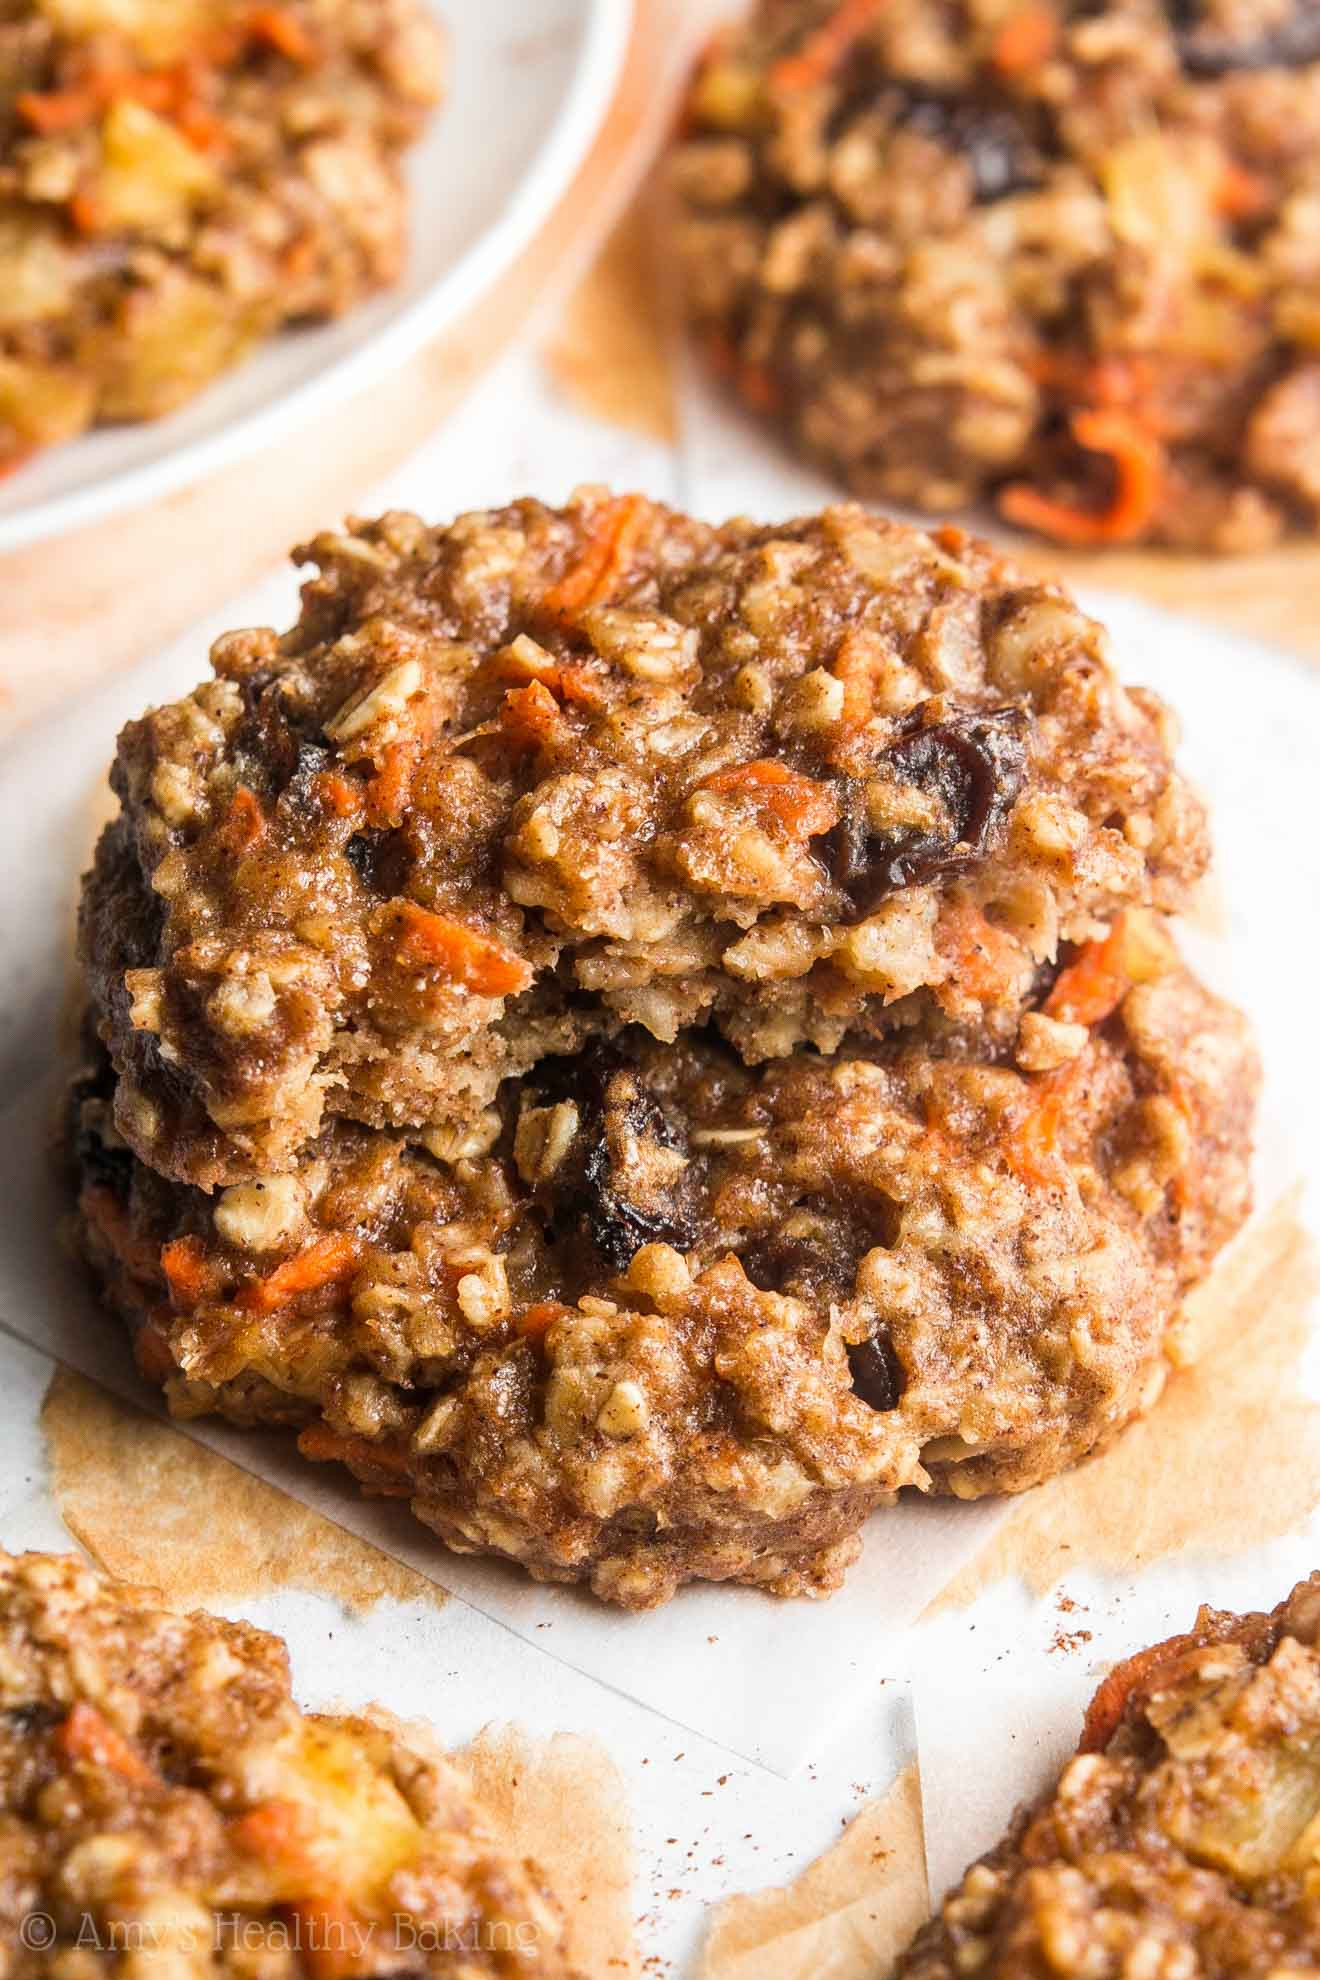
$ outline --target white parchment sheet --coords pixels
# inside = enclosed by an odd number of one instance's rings
[[[540,1588],[503,1565],[453,1557],[397,1507],[364,1500],[279,1440],[194,1424],[191,1432],[389,1551],[546,1652],[762,1765],[787,1774],[811,1758],[879,1680],[905,1670],[904,1630],[991,1532],[999,1508],[911,1502],[871,1520],[864,1556],[841,1594],[824,1604],[782,1603],[727,1587],[686,1590],[663,1611],[627,1618],[569,1590]],[[1316,1152],[1317,1060],[1313,971],[1298,955],[1299,930],[1320,901],[1320,835],[1315,828],[1318,698],[1314,681],[1285,658],[1128,602],[1106,601],[1122,672],[1168,693],[1186,717],[1189,767],[1214,793],[1228,937],[1191,942],[1198,966],[1251,1007],[1266,1042],[1271,1084],[1258,1187],[1262,1204],[1273,1200]],[[289,620],[294,580],[283,575],[217,614],[212,624],[8,753],[0,780],[0,843],[18,849],[0,914],[0,1325],[117,1389],[143,1399],[115,1326],[99,1314],[53,1238],[59,1194],[40,1157],[55,1062],[54,1032],[67,981],[70,912],[77,872],[90,850],[96,789],[120,722],[151,700],[188,689],[203,672],[207,634],[228,626]],[[405,503],[435,517],[532,489],[557,499],[576,478],[625,479],[671,499],[677,494],[672,456],[661,447],[612,459],[610,429],[573,427],[541,405],[510,403],[508,379],[497,373],[451,428],[362,508]],[[786,514],[803,500],[774,458],[739,431],[729,444],[748,447],[737,498],[731,457],[709,502],[703,485],[688,488],[698,508]],[[494,430],[506,438],[502,455],[481,440]],[[198,1545],[205,1545],[205,1507],[198,1507]],[[690,456],[681,477],[697,483]]]

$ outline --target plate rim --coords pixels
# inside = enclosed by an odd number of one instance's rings
[[[376,335],[282,395],[270,406],[245,413],[207,437],[175,448],[86,489],[69,491],[0,517],[0,555],[50,541],[115,515],[129,514],[166,495],[196,486],[310,421],[317,412],[357,396],[411,356],[491,287],[530,241],[575,176],[601,126],[619,78],[633,20],[634,0],[589,0],[585,36],[570,83],[534,161],[492,225],[455,262],[443,276]]]

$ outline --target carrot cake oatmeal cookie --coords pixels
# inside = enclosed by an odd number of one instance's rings
[[[407,206],[399,159],[439,96],[442,48],[433,13],[419,0],[56,0],[0,0],[0,474],[39,448],[100,422],[149,419],[173,410],[282,324],[337,315],[398,277],[404,252]]]
[[[698,334],[744,397],[859,492],[940,511],[993,499],[1008,520],[1075,546],[1145,541],[1218,551],[1258,549],[1292,528],[1314,532],[1320,517],[1320,11],[1312,0],[759,0],[744,26],[717,40],[698,73],[676,162],[678,253]]]
[[[1133,1976],[1197,1975],[1197,1980],[1283,1980],[1317,1973],[1320,1954],[1320,1575],[1313,1575],[1271,1614],[1237,1616],[1203,1607],[1191,1632],[1138,1654],[1105,1679],[1089,1711],[1080,1748],[1050,1793],[1018,1815],[1005,1841],[970,1870],[899,1964],[898,1980],[950,1980],[973,1973],[993,1980],[1131,1980]]]
[[[778,527],[708,526],[638,498],[586,491],[561,511],[528,500],[435,529],[399,513],[320,538],[298,555],[318,566],[293,629],[232,632],[213,647],[214,680],[124,729],[112,778],[122,810],[103,838],[85,894],[81,943],[99,1028],[115,1064],[117,1130],[159,1173],[209,1188],[279,1171],[335,1119],[482,1137],[504,1079],[633,1024],[663,1041],[712,1022],[749,1065],[911,1026],[974,1053],[1011,1048],[1061,944],[1085,944],[1129,904],[1177,908],[1207,860],[1203,813],[1172,765],[1172,722],[1153,696],[1118,684],[1101,630],[1056,586],[1029,579],[956,528],[925,535],[846,506]]]
[[[333,1117],[286,1170],[211,1194],[159,1177],[136,1158],[117,1131],[113,1073],[104,1061],[75,1091],[73,1126],[84,1246],[105,1298],[132,1330],[138,1363],[179,1413],[294,1426],[307,1457],[344,1461],[369,1490],[402,1496],[451,1548],[515,1558],[541,1580],[580,1581],[628,1608],[655,1605],[687,1579],[754,1582],[782,1594],[828,1593],[857,1554],[862,1521],[908,1486],[966,1497],[1024,1488],[1078,1460],[1159,1395],[1181,1297],[1244,1217],[1256,1066],[1242,1019],[1189,976],[1155,918],[1135,909],[1059,970],[1046,971],[1010,1045],[994,1056],[936,1050],[918,1028],[824,1057],[807,1049],[752,1069],[709,1030],[661,1043],[638,1025],[508,1084],[475,1128],[404,1134]]]
[[[405,1731],[382,1721],[303,1714],[292,1699],[284,1643],[246,1624],[164,1610],[155,1592],[113,1582],[71,1557],[0,1554],[0,1789],[5,1841],[0,1893],[0,1944],[10,1980],[83,1980],[134,1973],[306,1980],[536,1975],[570,1980],[559,1917],[529,1864],[510,1859],[489,1836],[465,1783],[443,1760],[414,1750]]]

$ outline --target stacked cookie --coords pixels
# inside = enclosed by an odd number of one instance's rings
[[[1115,679],[1101,630],[1068,599],[952,528],[928,536],[845,506],[781,527],[707,526],[639,498],[586,490],[560,511],[528,500],[435,530],[403,514],[316,539],[298,625],[222,637],[206,685],[125,729],[112,779],[121,803],[86,882],[80,938],[96,1048],[74,1103],[82,1226],[93,1270],[176,1412],[294,1425],[307,1456],[343,1460],[369,1489],[402,1495],[451,1548],[499,1554],[637,1608],[698,1577],[818,1594],[837,1586],[867,1515],[908,1487],[971,1496],[1026,1486],[1080,1458],[1158,1395],[1181,1298],[1244,1216],[1255,1064],[1242,1020],[1188,974],[1166,926],[1207,864],[1203,813],[1173,765],[1167,711]]]

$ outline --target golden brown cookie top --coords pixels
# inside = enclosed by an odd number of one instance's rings
[[[1100,630],[1058,588],[1031,581],[957,529],[925,534],[845,506],[780,526],[706,525],[636,497],[586,491],[561,511],[528,501],[435,529],[400,514],[317,539],[303,555],[318,565],[295,628],[228,634],[213,650],[217,679],[125,729],[113,778],[123,811],[103,842],[84,906],[83,943],[98,1019],[120,1073],[119,1128],[146,1161],[206,1187],[277,1169],[314,1136],[325,1113],[391,1126],[461,1126],[479,1116],[503,1078],[634,1022],[662,1040],[713,1020],[749,1063],[914,1021],[1002,1043],[1013,1038],[1043,963],[1102,932],[1125,903],[1179,904],[1207,858],[1202,813],[1172,765],[1170,721],[1157,701],[1118,684]]]

